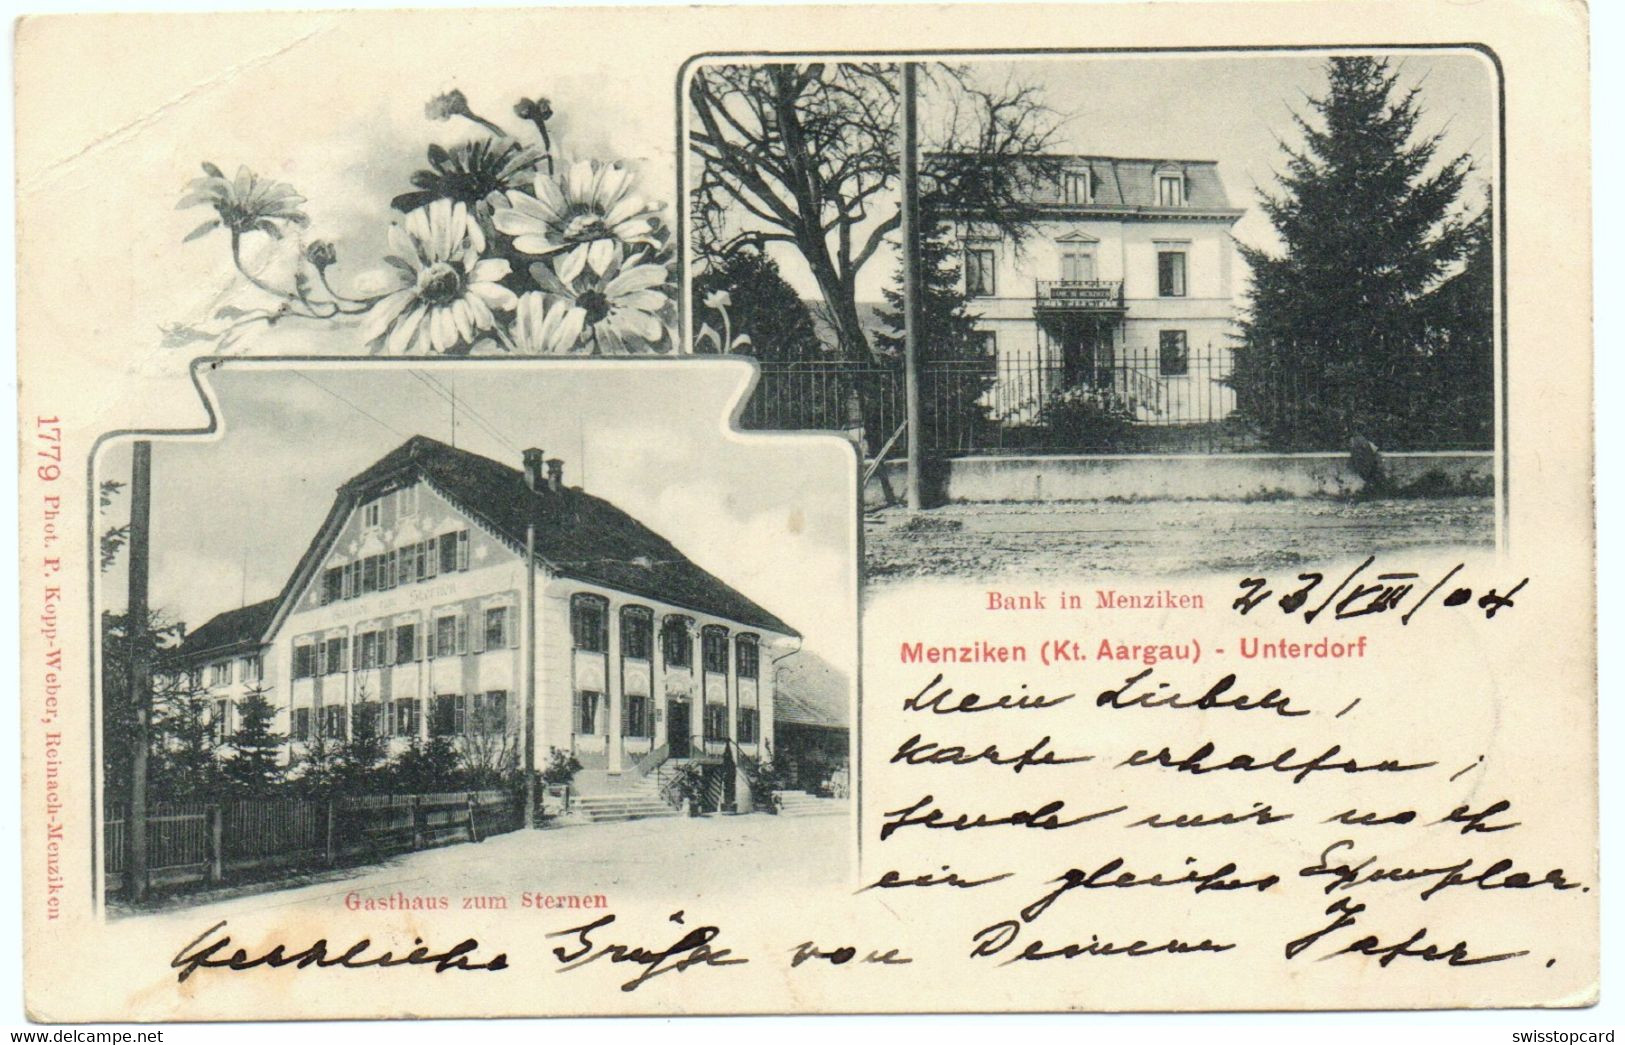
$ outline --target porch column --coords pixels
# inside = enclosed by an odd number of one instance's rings
[[[691,683],[692,692],[689,703],[689,735],[691,739],[703,735],[703,716],[706,703],[705,680],[703,657],[702,630],[698,619],[686,625],[690,639]],[[697,746],[700,753],[704,753],[703,740]]]
[[[737,732],[739,699],[739,680],[737,670],[737,662],[738,636],[731,629],[727,636],[727,674],[725,678],[725,687],[727,714],[727,737],[736,746],[738,742]]]
[[[620,625],[620,607],[610,603],[606,608],[608,616],[608,648],[605,653],[605,698],[608,703],[606,748],[607,752],[607,771],[612,774],[621,773],[623,763],[622,712],[623,689]]]

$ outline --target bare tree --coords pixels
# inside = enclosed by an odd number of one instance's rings
[[[897,123],[901,74],[895,63],[817,63],[702,66],[691,78],[689,146],[701,164],[690,207],[694,247],[701,259],[725,257],[738,250],[782,243],[794,248],[805,261],[823,297],[843,357],[866,360],[872,352],[856,307],[857,278],[899,226]],[[1019,244],[1031,224],[1030,183],[1043,175],[1056,122],[1033,87],[1010,84],[993,90],[979,87],[964,67],[933,65],[926,85],[934,113],[920,169],[931,218],[992,221]]]

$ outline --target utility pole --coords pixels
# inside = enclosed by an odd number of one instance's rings
[[[527,523],[526,536],[526,594],[522,625],[524,632],[525,661],[524,668],[524,711],[522,745],[524,784],[524,803],[523,824],[526,829],[535,827],[536,781],[535,723],[536,701],[536,581],[535,558],[535,524],[533,520]]]
[[[911,512],[922,509],[921,476],[922,439],[919,376],[922,331],[921,282],[919,267],[919,206],[916,101],[917,63],[905,62],[902,66],[901,117],[900,149],[901,153],[901,193],[900,228],[904,265],[904,343],[906,418],[908,441],[906,484],[907,507]]]
[[[132,743],[132,770],[129,833],[130,844],[128,894],[135,903],[145,900],[148,889],[147,784],[151,721],[151,653],[148,634],[149,610],[148,580],[149,563],[151,443],[139,440],[133,446],[129,535],[129,562],[126,637],[129,644],[129,696],[135,708],[135,725]]]

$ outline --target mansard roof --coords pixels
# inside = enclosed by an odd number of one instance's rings
[[[1173,218],[1181,216],[1234,219],[1245,212],[1232,206],[1217,171],[1217,161],[1196,159],[1132,158],[1078,154],[1048,154],[1042,159],[1047,167],[1056,168],[1057,177],[1032,177],[1031,203],[1046,208],[1063,208],[1067,210],[1140,213],[1148,217]],[[1185,204],[1174,207],[1160,206],[1157,201],[1156,174],[1179,173],[1184,177]],[[1092,198],[1090,204],[1076,204],[1065,199],[1062,174],[1087,171],[1090,175]]]
[[[175,651],[175,655],[187,661],[202,659],[211,654],[253,647],[262,643],[280,600],[273,598],[218,614],[188,633]]]
[[[354,508],[386,491],[422,479],[466,515],[480,523],[522,554],[528,523],[534,522],[537,563],[552,573],[720,617],[740,625],[792,636],[799,635],[790,625],[689,560],[668,541],[610,502],[572,487],[530,489],[521,470],[421,435],[411,438],[341,486],[329,516],[284,590],[283,599],[297,594]]]

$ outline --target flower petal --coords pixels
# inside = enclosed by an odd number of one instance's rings
[[[553,340],[557,346],[556,351],[568,351],[579,342],[586,322],[586,310],[564,304],[566,310],[555,331]]]
[[[460,340],[466,343],[473,341],[475,330],[475,326],[473,314],[464,299],[458,299],[450,304],[445,310],[451,315],[460,336]]]
[[[416,298],[415,288],[408,288],[393,293],[376,303],[367,314],[362,326],[363,340],[371,340],[384,333],[401,314]]]
[[[573,202],[591,202],[596,172],[591,160],[581,160],[571,165],[565,173],[564,192],[567,199]]]
[[[546,235],[549,226],[544,220],[515,208],[499,208],[494,211],[492,218],[493,224],[498,231],[510,236]]]
[[[493,258],[478,261],[469,271],[469,280],[473,282],[495,282],[507,277],[511,271],[510,263],[503,259]]]
[[[460,303],[468,309],[475,327],[481,330],[489,329],[495,325],[496,319],[491,309],[485,301],[477,295],[469,294]]]
[[[642,290],[616,295],[612,300],[617,307],[636,309],[650,313],[657,312],[664,307],[670,299],[663,293],[656,290]]]
[[[631,309],[617,309],[612,310],[609,320],[620,330],[629,332],[651,343],[659,342],[664,329],[658,319],[647,312]]]
[[[626,195],[633,181],[633,174],[617,163],[604,165],[600,171],[593,199],[600,209],[607,212],[621,202]]]
[[[420,324],[426,315],[424,309],[416,309],[402,316],[390,333],[385,346],[388,354],[404,354],[409,351]]]
[[[614,240],[609,238],[602,238],[592,241],[587,247],[587,264],[599,275],[605,274],[615,259],[616,246]]]
[[[573,299],[575,295],[572,289],[561,281],[550,264],[546,262],[538,262],[530,265],[528,271],[533,281],[544,291],[548,293]]]
[[[584,268],[587,260],[588,244],[579,244],[561,257],[556,258],[554,262],[555,271],[560,279],[567,284],[571,283],[580,275]]]
[[[498,283],[487,283],[483,282],[470,284],[466,291],[470,296],[477,297],[491,307],[509,311],[515,308],[519,300],[512,291]]]
[[[546,174],[538,174],[534,183],[535,197],[539,210],[546,220],[556,224],[564,221],[569,208],[568,202],[554,177]]]
[[[539,235],[522,235],[515,238],[513,244],[514,248],[522,253],[542,256],[546,256],[565,249],[565,244],[556,240],[548,234]]]
[[[643,264],[625,269],[605,286],[605,295],[614,298],[624,293],[651,288],[664,283],[667,278],[667,269],[663,265]]]
[[[458,338],[456,326],[448,308],[437,308],[431,312],[426,321],[429,325],[431,345],[436,352],[444,352],[457,344]]]
[[[387,236],[391,254],[406,263],[414,273],[422,270],[425,266],[416,242],[407,229],[398,224],[392,224],[389,228]]]

